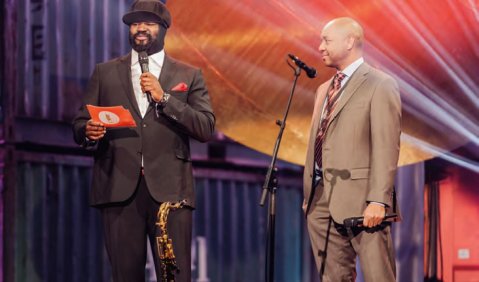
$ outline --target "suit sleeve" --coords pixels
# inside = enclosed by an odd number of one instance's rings
[[[383,203],[391,207],[392,205],[392,195],[395,176],[399,156],[401,124],[401,103],[397,82],[389,77],[380,82],[373,95],[371,105],[370,119],[371,127],[371,158],[370,185],[367,200],[369,202],[376,202]]]
[[[83,98],[82,104],[72,123],[73,125],[73,133],[75,142],[80,145],[86,147],[90,145],[87,141],[85,133],[86,122],[91,118],[89,113],[86,107],[87,104],[98,105],[99,101],[99,68],[97,64],[89,81],[86,91]]]
[[[188,135],[199,141],[204,142],[208,141],[213,136],[215,125],[215,117],[211,106],[209,97],[202,74],[200,70],[195,70],[193,79],[189,89],[187,103],[171,97],[164,108],[160,109],[160,113],[166,116]]]

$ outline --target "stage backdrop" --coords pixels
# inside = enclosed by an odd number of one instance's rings
[[[367,30],[366,60],[396,77],[400,84],[405,114],[401,164],[422,160],[468,141],[477,143],[477,57],[477,8],[472,1],[291,1],[168,0],[174,18],[166,45],[167,53],[203,68],[218,119],[218,129],[231,138],[261,152],[271,153],[277,129],[273,122],[283,113],[291,81],[291,71],[285,63],[286,53],[293,53],[319,69],[319,77],[312,81],[301,75],[280,154],[284,160],[302,164],[315,88],[333,72],[320,66],[317,50],[321,26],[333,17],[346,15],[357,18]],[[2,71],[1,76],[2,122],[0,154],[2,161],[2,252],[4,281],[108,281],[109,274],[96,212],[87,206],[91,160],[72,141],[70,122],[80,103],[83,88],[96,63],[105,61],[128,52],[127,29],[120,20],[131,0],[82,0],[60,1],[32,0],[6,0],[2,13]],[[195,278],[207,278],[211,281],[259,281],[263,277],[265,209],[256,206],[268,157],[252,150],[247,150],[219,134],[216,141],[206,146],[193,148],[199,205],[195,218]],[[301,215],[301,167],[283,163],[286,170],[278,198],[281,204],[277,219],[277,281],[318,281]],[[396,182],[405,220],[393,230],[398,251],[398,276],[400,281],[420,281],[422,276],[422,202],[423,173],[421,164],[402,167]],[[203,266],[207,269],[205,276],[199,276]],[[451,161],[461,162],[452,154]]]
[[[204,69],[218,119],[218,128],[228,136],[241,143],[265,153],[271,152],[277,129],[274,121],[282,116],[292,83],[293,71],[286,63],[286,55],[290,52],[318,70],[317,79],[308,79],[304,74],[300,77],[284,137],[284,141],[279,155],[284,159],[302,165],[304,161],[315,91],[319,84],[329,79],[335,71],[323,66],[318,49],[321,29],[332,18],[346,16],[354,18],[364,27],[366,40],[365,49],[366,62],[392,75],[399,83],[403,105],[403,132],[399,164],[407,164],[430,158],[470,142],[479,146],[479,13],[478,2],[465,0],[408,0],[394,1],[346,0],[324,1],[298,0],[191,0],[187,1],[169,0],[167,3],[173,15],[173,23],[166,46],[170,54],[184,59]],[[456,156],[451,160],[466,165],[471,165]]]

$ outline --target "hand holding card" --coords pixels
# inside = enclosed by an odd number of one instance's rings
[[[87,108],[93,121],[99,122],[103,123],[105,127],[115,128],[116,127],[136,127],[136,123],[128,109],[126,109],[122,106],[104,107],[95,106],[91,105],[86,105]]]

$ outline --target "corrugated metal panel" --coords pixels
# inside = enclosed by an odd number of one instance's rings
[[[52,120],[70,121],[80,101],[82,90],[93,69],[95,63],[102,62],[125,53],[129,50],[127,37],[128,31],[127,27],[122,23],[121,18],[131,1],[127,0],[71,0],[67,1],[55,0],[50,1],[42,0],[24,0],[18,2],[17,40],[20,46],[18,56],[18,89],[16,115],[26,117],[31,117]]]
[[[13,255],[14,263],[14,279],[7,281],[109,281],[109,265],[105,255],[97,211],[88,206],[88,193],[91,174],[91,159],[84,157],[17,152],[15,198],[15,211],[5,215],[14,217]],[[259,203],[264,168],[243,167],[227,170],[216,165],[216,168],[206,167],[204,163],[195,170],[197,197],[197,209],[194,214],[193,271],[195,281],[263,281],[267,208],[259,207]],[[312,260],[312,254],[301,210],[302,193],[300,172],[285,170],[287,174],[279,177],[280,188],[277,196],[275,281],[317,281],[317,271]],[[411,169],[403,168],[399,170],[397,186],[404,221],[394,227],[395,243],[397,248],[398,276],[411,274],[413,268],[415,277],[422,275],[422,265],[417,265],[422,259],[422,236],[421,213],[417,212],[422,202],[419,196],[414,204],[404,197],[416,191],[420,197],[424,171],[418,166]],[[416,232],[401,232],[417,228]]]
[[[263,178],[260,171],[248,174],[228,173],[222,175],[221,171],[216,171],[206,176],[197,175],[196,183],[197,195],[197,209],[194,214],[195,221],[194,234],[197,238],[205,238],[207,246],[207,265],[209,281],[264,281],[264,275],[267,208],[259,206]],[[279,180],[289,184],[278,190],[277,196],[275,281],[303,281],[303,273],[309,273],[310,264],[302,262],[305,253],[308,260],[311,255],[308,242],[301,210],[300,209],[302,201],[301,178],[296,174],[297,178]],[[197,270],[196,277],[200,277]]]
[[[14,281],[109,281],[109,265],[104,249],[98,211],[88,206],[88,195],[91,173],[91,160],[81,157],[57,158],[53,155],[26,153],[20,153],[17,168],[17,179],[15,211],[14,263],[15,267]],[[259,206],[262,178],[260,173],[239,173],[235,171],[222,171],[218,169],[209,169],[209,173],[196,172],[196,182],[198,205],[194,213],[193,274],[195,281],[262,281],[264,277],[264,262],[267,209]],[[303,258],[310,256],[309,244],[304,244],[307,239],[300,209],[302,199],[299,187],[290,183],[300,183],[300,178],[284,179],[288,185],[281,187],[277,195],[276,244],[276,281],[303,281],[303,273],[310,273],[310,264],[303,262]]]
[[[51,163],[32,161],[23,161],[18,163],[17,172],[16,206],[15,213],[15,274],[15,281],[106,281],[109,276],[107,260],[104,251],[98,212],[87,205],[88,198],[89,182],[91,174],[89,167],[67,164]]]

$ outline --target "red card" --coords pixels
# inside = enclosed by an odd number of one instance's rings
[[[136,127],[136,123],[128,109],[126,109],[122,106],[104,107],[95,106],[91,105],[86,105],[87,108],[93,121],[103,123],[105,127]]]

